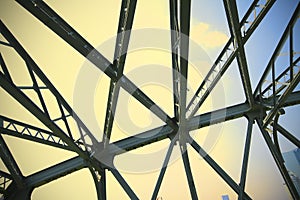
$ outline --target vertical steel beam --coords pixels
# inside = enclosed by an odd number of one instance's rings
[[[249,117],[248,120],[248,125],[246,137],[244,152],[243,159],[242,168],[241,172],[240,185],[239,183],[240,188],[238,200],[243,200],[244,198],[243,199],[245,188],[246,180],[248,164],[250,148],[251,140],[252,131],[254,120],[252,117]]]
[[[136,5],[136,0],[123,0],[122,2],[119,21],[117,38],[116,41],[114,56],[113,68],[117,73],[117,82],[122,75],[123,75],[123,71],[126,57],[129,43],[131,30],[133,22]],[[109,94],[107,103],[107,107],[105,120],[104,131],[103,136],[104,148],[106,148],[109,142],[111,134],[114,118],[116,108],[120,89],[120,84],[112,79],[111,78],[110,85]]]
[[[256,119],[258,125],[265,141],[270,151],[277,166],[288,188],[291,195],[292,195],[293,199],[299,199],[300,197],[293,183],[283,162],[283,161],[280,156],[281,152],[278,152],[273,143],[268,133],[264,128],[262,120]]]
[[[169,0],[169,4],[170,22],[171,43],[172,59],[172,69],[173,87],[173,91],[174,111],[174,115],[177,123],[178,122],[179,122],[179,75],[179,64],[178,59],[179,51],[178,53],[179,47],[179,40],[180,36],[179,32],[178,15],[178,1],[176,0]]]
[[[237,45],[237,60],[240,72],[243,85],[245,94],[250,106],[252,107],[254,102],[251,85],[250,78],[248,70],[247,62],[244,48],[244,44],[243,39],[241,33],[241,29],[239,21],[238,12],[236,2],[235,0],[223,0],[224,5],[231,34],[235,43],[234,46]]]
[[[189,48],[189,44],[190,22],[190,15],[191,1],[189,0],[180,0],[180,46],[180,66],[179,64],[180,71],[180,75],[179,80],[180,84],[179,91],[180,96],[179,97],[179,120],[180,126],[186,127],[186,107],[187,85],[188,64]]]
[[[16,184],[17,188],[21,189],[25,187],[24,182],[23,183],[24,178],[21,171],[9,149],[3,138],[1,134],[0,135],[0,156],[6,167],[10,173],[13,180]]]
[[[163,180],[168,164],[173,150],[175,144],[177,139],[175,138],[173,138],[171,142],[167,151],[166,156],[164,160],[162,168],[161,168],[159,176],[157,181],[152,195],[151,200],[156,200],[157,196]]]

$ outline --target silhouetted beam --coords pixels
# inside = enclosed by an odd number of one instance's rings
[[[237,49],[231,49],[230,55],[225,59],[227,60],[222,60],[226,56],[226,54],[231,47],[230,46],[233,42],[232,36],[228,41],[219,55],[213,65],[204,79],[196,91],[195,95],[192,98],[188,105],[188,110],[191,110],[190,115],[187,117],[191,119],[198,110],[210,93],[210,92],[215,86],[221,78],[226,71],[237,54]],[[276,0],[268,0],[265,5],[258,15],[252,23],[246,32],[243,38],[243,43],[245,44],[260,23],[272,6]],[[253,11],[257,5],[258,1],[254,1],[249,8],[245,15],[241,21],[240,26],[241,27],[247,23],[248,23],[248,18]],[[214,75],[216,70],[219,65],[221,65],[221,69],[218,72],[215,76],[213,81],[209,79]],[[205,89],[205,91],[201,97],[201,92],[208,83],[210,83],[209,87]],[[194,105],[196,106],[191,106]]]
[[[12,178],[16,184],[16,185],[18,188],[22,188],[24,187],[24,183],[23,182],[24,178],[20,169],[17,164],[4,140],[1,134],[0,135],[0,156],[6,167],[10,173]]]
[[[215,171],[238,195],[240,191],[240,188],[238,184],[219,166],[205,151],[200,145],[191,138],[190,137],[191,145],[196,151]],[[244,195],[244,199],[248,200],[252,199],[244,192],[243,197]]]
[[[86,164],[84,160],[80,157],[75,157],[55,165],[40,171],[29,176],[25,178],[25,182],[28,187],[31,188],[35,188],[45,184],[62,177],[67,175],[86,167]]]
[[[300,104],[300,91],[295,91],[297,92],[292,92],[283,103],[282,106],[283,107],[293,106],[299,104]],[[269,108],[270,111],[272,104],[273,106],[273,97],[272,97],[270,98],[263,99],[263,103],[267,105],[266,106],[270,107]],[[280,97],[280,95],[278,95],[276,96],[276,100],[277,102]]]
[[[277,124],[276,127],[277,130],[285,137],[291,142],[299,148],[300,148],[300,143],[299,139],[297,139],[294,135],[289,132],[283,127],[281,125]],[[274,124],[271,125],[274,126]]]
[[[38,66],[22,46],[8,29],[0,19],[0,31],[7,41],[9,41],[12,46],[21,57],[26,63],[26,64],[30,66],[35,73],[56,98],[64,107],[67,110],[74,120],[89,136],[89,137],[93,143],[97,143],[97,141],[93,135],[85,125],[80,119],[76,113],[70,106],[54,86],[47,77]]]
[[[293,199],[298,199],[300,198],[299,194],[296,189],[295,186],[292,181],[287,169],[286,168],[284,164],[284,162],[281,158],[281,152],[279,152],[272,141],[272,140],[269,134],[263,127],[263,122],[257,119],[256,120],[258,125],[266,143],[268,147],[279,170],[286,184]]]
[[[106,194],[106,172],[104,168],[101,172],[99,172],[94,170],[93,168],[89,167],[89,169],[92,175],[96,189],[98,200],[106,200],[107,195]],[[100,174],[100,178],[99,176]]]
[[[248,103],[243,103],[233,106],[232,106],[222,109],[199,115],[194,117],[188,121],[188,126],[189,130],[194,130],[211,125],[218,123],[219,123],[233,119],[239,118],[245,115],[249,112],[254,110],[255,109],[251,110],[251,109]]]
[[[3,71],[7,78],[10,82],[13,82],[9,72],[2,56],[0,52],[0,64]]]
[[[166,170],[167,169],[170,158],[175,144],[177,139],[175,138],[173,139],[172,140],[170,144],[164,160],[162,168],[161,167],[160,173],[158,178],[152,195],[151,200],[156,200],[157,198],[158,193],[162,183]]]
[[[9,184],[11,184],[13,180],[13,179],[10,174],[7,173],[3,171],[0,171],[0,193],[2,194],[6,193],[6,189],[8,188]]]
[[[289,65],[275,80],[275,82],[281,81],[279,80],[282,79],[291,69],[292,68],[300,61],[300,57],[299,57],[291,64],[293,65]],[[287,84],[284,84],[280,87],[277,89],[276,90],[275,94],[269,95],[268,98],[271,97],[275,96],[285,88],[286,88],[288,83],[292,80],[290,79],[289,79],[284,82],[285,83]],[[270,84],[266,87],[265,88],[261,93],[263,95],[269,91],[271,88],[272,90],[273,83]]]
[[[236,105],[214,111],[202,114],[194,117],[189,120],[187,126],[190,131],[198,129],[209,126],[214,124],[239,118],[248,114],[252,112],[257,112],[257,114],[263,109],[268,110],[268,107],[255,107],[251,109],[248,103],[244,103]],[[146,131],[112,143],[109,145],[108,152],[114,155],[121,154],[126,152],[143,146],[158,141],[165,139],[176,132],[166,125],[157,128]],[[300,92],[294,92],[289,95],[287,99],[283,105],[283,107],[286,107],[295,105],[300,104]]]
[[[117,71],[113,69],[113,65],[77,32],[65,21],[53,10],[44,2],[40,0],[31,1],[25,0],[15,0],[33,15],[47,26],[59,36],[90,61],[97,67],[101,70],[108,76],[116,81],[117,77]],[[162,120],[174,129],[178,129],[176,123],[172,121],[170,117],[144,93],[133,83],[124,75],[119,80],[121,86],[130,94],[134,97],[141,103],[155,114]]]
[[[182,129],[186,129],[186,107],[187,85],[188,64],[189,50],[189,44],[190,22],[190,15],[191,1],[189,0],[180,0],[179,8],[180,12],[180,44],[179,42],[180,50],[180,56],[179,73],[180,71],[179,78],[180,85],[179,88],[179,123],[181,127],[185,127]],[[185,134],[187,133],[182,133]]]
[[[169,0],[170,20],[171,40],[172,60],[172,68],[173,88],[173,94],[174,110],[174,114],[176,122],[180,121],[179,120],[179,89],[178,85],[179,81],[179,63],[178,59],[179,53],[178,49],[179,41],[179,34],[178,13],[178,5],[177,0]]]
[[[27,124],[2,116],[0,116],[0,121],[4,122],[7,124],[4,126],[0,127],[0,133],[5,134],[16,137],[28,140],[55,147],[67,150],[73,150],[66,145],[59,137],[55,136],[52,132]],[[21,125],[22,129],[23,130],[15,130],[15,128],[12,129],[11,127],[15,127],[16,124],[19,128]]]
[[[168,136],[175,132],[169,127],[166,125],[138,134],[115,142],[114,142],[109,145],[108,151],[109,153],[114,155],[121,154],[126,152],[148,144],[168,138]]]
[[[95,168],[99,168],[99,162],[95,160],[90,158],[89,155],[80,148],[75,143],[72,139],[65,134],[61,129],[44,114],[42,110],[35,105],[29,98],[14,85],[7,80],[2,72],[0,72],[0,83],[1,87],[30,112],[46,126],[52,131],[52,133],[59,137],[71,148],[83,158],[85,159],[89,159]]]
[[[123,74],[124,66],[126,58],[130,37],[131,30],[133,22],[136,5],[136,0],[124,0],[122,2],[119,20],[118,31],[115,47],[114,57],[113,68],[117,73],[117,81]],[[115,112],[117,104],[120,89],[120,85],[111,78],[110,85],[109,94],[107,103],[103,137],[104,145],[105,149],[109,142],[111,135]]]
[[[263,83],[266,79],[269,73],[272,68],[272,64],[276,59],[279,53],[283,47],[289,35],[290,29],[297,21],[299,16],[300,10],[300,4],[299,2],[288,24],[275,49],[272,55],[262,76],[256,88],[254,93],[255,97],[257,97],[261,91],[260,92]]]
[[[284,103],[287,99],[294,89],[298,84],[300,80],[300,70],[294,77],[289,84],[286,89],[282,94],[278,96],[278,102],[277,100],[276,104],[267,115],[264,120],[264,127],[266,127],[271,121],[278,111],[283,105]]]
[[[237,60],[238,64],[245,93],[248,102],[251,107],[253,106],[254,100],[252,93],[252,91],[249,73],[247,63],[244,47],[243,39],[241,33],[241,29],[239,21],[237,6],[235,0],[223,0],[229,26],[230,31],[232,36],[234,39],[234,43],[236,42],[238,47],[237,52]]]
[[[134,192],[130,187],[125,180],[118,171],[118,170],[114,168],[110,168],[112,169],[109,169],[113,175],[122,187],[126,193],[129,197],[129,198],[133,200],[137,200],[139,199]]]
[[[190,194],[193,200],[198,200],[197,192],[196,189],[192,173],[189,159],[188,154],[187,148],[187,144],[185,143],[183,144],[181,144],[180,147],[182,158],[187,179],[190,191]]]
[[[248,118],[248,126],[246,135],[246,139],[244,148],[244,152],[242,165],[240,181],[240,185],[239,183],[240,188],[238,200],[243,200],[244,198],[243,199],[245,189],[247,173],[249,157],[251,141],[252,132],[254,120],[253,118]]]

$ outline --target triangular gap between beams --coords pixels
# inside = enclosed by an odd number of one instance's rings
[[[121,88],[118,100],[116,111],[114,116],[114,120],[111,137],[111,142],[112,142],[132,136],[161,126],[165,124],[164,122],[132,96],[128,92]]]

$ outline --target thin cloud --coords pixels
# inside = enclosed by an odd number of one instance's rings
[[[196,24],[191,26],[191,38],[196,42],[206,49],[214,49],[224,45],[228,40],[229,39],[227,35],[223,32],[216,30],[209,24],[202,22],[200,22]]]

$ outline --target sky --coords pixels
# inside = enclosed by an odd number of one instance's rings
[[[11,31],[47,76],[98,139],[102,138],[109,83],[109,79],[66,43],[14,1],[2,0],[0,4],[0,18]],[[169,37],[169,20],[168,1],[157,0],[147,1],[137,1],[132,35],[124,73],[163,109],[169,116],[173,116],[171,63]],[[191,39],[189,72],[188,77],[188,99],[190,99],[230,36],[222,0],[205,1],[201,0],[193,0],[191,12]],[[121,0],[106,1],[96,0],[87,1],[73,0],[60,1],[46,0],[47,4],[59,14],[88,41],[112,62]],[[238,183],[240,174],[247,123],[245,118],[238,119],[193,131],[192,135],[227,173]],[[245,47],[253,91],[254,90],[298,1],[299,0],[278,0],[249,40]],[[168,139],[115,157],[115,165],[140,199],[150,199],[169,143]],[[251,146],[246,191],[254,199],[289,199],[289,196],[269,151],[256,124],[254,125]],[[25,176],[75,156],[74,153],[7,136],[3,136],[22,171]],[[112,133],[112,142],[164,124],[122,89],[116,113],[116,120]],[[32,200],[65,199],[97,199],[92,177],[86,168],[33,190]],[[221,199],[221,195],[228,194],[231,200],[238,197],[193,149],[188,149],[196,188],[200,199]],[[236,62],[234,61],[222,79],[198,113],[202,113],[219,108],[244,102],[245,98]],[[182,161],[179,157],[180,151],[177,144],[172,155],[171,163],[168,168],[159,195],[165,199],[191,199]],[[16,102],[1,87],[0,92],[1,99],[0,114],[15,119],[40,127],[46,127],[42,124]],[[15,82],[21,85],[30,84],[23,61],[9,48],[1,46],[0,49]],[[297,128],[299,105],[286,109],[286,114],[281,117],[279,122],[299,139],[300,135]],[[113,176],[107,172],[107,191],[108,199],[124,199],[128,198]],[[248,0],[237,2],[240,19],[252,2]],[[280,144],[284,153],[296,147],[280,137]],[[278,61],[278,73],[282,70],[280,66],[287,62],[287,58],[283,56]],[[295,37],[295,48],[299,53],[299,37]],[[27,92],[26,94],[36,101],[34,94]],[[0,161],[0,170],[7,171],[4,166]],[[299,31],[300,27],[299,21],[294,28]],[[49,96],[50,108],[54,110]]]

